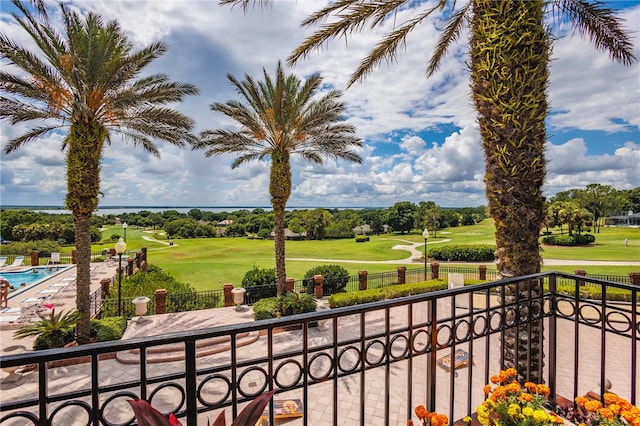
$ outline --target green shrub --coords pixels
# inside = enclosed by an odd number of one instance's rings
[[[329,297],[328,301],[331,308],[335,308],[355,305],[389,299],[447,289],[447,282],[443,279],[435,279],[424,282],[394,285],[386,287],[371,289],[355,292],[341,293],[337,293]]]
[[[277,296],[277,290],[275,273],[275,269],[266,269],[258,268],[254,266],[251,270],[247,271],[242,281],[241,286],[247,290],[245,297],[249,303],[265,298]]]
[[[566,235],[546,236],[542,238],[542,243],[548,245],[571,246],[583,245],[587,245],[595,242],[595,237],[591,234],[576,234],[572,235]]]
[[[428,253],[429,257],[439,260],[461,261],[468,262],[480,262],[491,261],[495,259],[494,252],[495,254],[496,247],[492,245],[453,245],[449,246],[430,248]]]
[[[355,241],[356,242],[366,242],[370,241],[370,237],[368,236],[356,236]]]
[[[270,297],[268,298],[264,298],[258,301],[253,304],[253,308],[254,316],[255,320],[261,320],[266,319],[275,318],[275,314],[278,307],[278,297]]]
[[[90,323],[91,335],[98,342],[117,340],[121,339],[127,327],[127,321],[126,317],[123,316],[119,317],[110,317],[99,319],[92,319]]]
[[[607,288],[606,299],[608,301],[627,302],[631,302],[631,291],[622,289],[609,287]],[[581,298],[596,300],[601,300],[602,295],[601,286],[592,286],[586,285],[580,287],[579,292]],[[557,287],[557,292],[563,294],[571,296],[575,296],[575,288],[573,284],[559,284]]]
[[[281,314],[284,316],[293,315],[316,311],[317,304],[312,294],[303,294],[301,295],[295,292],[287,292],[279,297],[278,301]]]
[[[324,278],[323,286],[328,289],[331,294],[338,292],[345,287],[349,279],[349,274],[346,269],[338,265],[320,265],[307,271],[304,276],[304,285],[307,290],[307,293],[314,294],[314,275],[322,275]]]

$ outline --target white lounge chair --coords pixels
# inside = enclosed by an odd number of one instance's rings
[[[58,252],[52,252],[51,255],[50,259],[47,263],[47,265],[61,264],[60,256],[60,253]]]
[[[6,256],[2,256],[1,258],[0,256],[0,267],[2,267],[6,265],[7,258]]]
[[[14,267],[18,266],[22,266],[24,260],[24,256],[16,256],[12,264],[8,266]]]

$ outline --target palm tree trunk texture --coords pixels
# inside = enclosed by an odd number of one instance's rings
[[[289,152],[276,151],[272,155],[271,159],[272,163],[270,177],[270,187],[271,201],[274,212],[274,233],[275,255],[275,264],[277,291],[278,296],[286,292],[285,248],[285,238],[284,234],[285,226],[285,207],[291,191],[291,175],[289,157]]]
[[[79,314],[76,330],[78,344],[88,343],[90,336],[90,273],[91,251],[91,218],[98,205],[98,196],[100,185],[100,160],[104,138],[104,128],[99,125],[82,122],[71,126],[67,142],[69,144],[67,154],[67,169],[68,191],[66,201],[67,207],[72,213],[75,225],[76,255],[76,284],[77,288],[76,307]]]
[[[471,74],[474,101],[476,106],[486,161],[485,183],[490,215],[494,218],[496,229],[496,266],[499,279],[536,273],[540,271],[542,261],[539,249],[539,237],[544,217],[544,200],[542,189],[546,173],[544,151],[546,138],[545,119],[547,112],[546,95],[550,49],[550,40],[543,23],[543,0],[521,1],[487,0],[475,0],[471,45]],[[541,337],[542,321],[510,328],[505,335],[503,343],[505,367],[518,368],[520,378],[537,382],[541,380],[542,356]],[[542,288],[537,280],[528,280],[525,284],[509,286],[503,294],[506,303],[518,302],[539,294]],[[528,322],[531,317],[539,317],[541,307],[535,304],[526,309],[515,309],[507,314],[506,321]]]

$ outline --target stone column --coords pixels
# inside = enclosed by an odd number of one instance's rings
[[[397,284],[405,284],[406,280],[406,267],[404,266],[398,266],[397,269]]]
[[[234,306],[233,298],[233,294],[231,292],[234,286],[230,283],[225,283],[223,287],[224,293],[224,307],[230,307]]]
[[[105,298],[111,295],[110,294],[111,279],[107,278],[100,280],[100,284],[102,292],[102,299],[106,299]]]
[[[587,275],[587,272],[584,270],[574,270],[574,274],[576,275],[583,276],[583,277]],[[578,280],[578,285],[580,286],[584,286],[585,284],[584,280]]]
[[[487,266],[485,265],[479,265],[479,279],[482,280],[486,280],[487,278],[486,279]]]
[[[157,289],[154,293],[155,298],[156,310],[155,314],[165,314],[167,309],[166,298],[167,294],[167,290],[165,289]]]
[[[295,280],[296,279],[291,278],[287,278],[286,281],[286,291],[289,292],[294,292]]]
[[[323,287],[324,277],[321,275],[314,275],[314,296],[317,300],[318,299],[323,297]]]
[[[360,271],[358,272],[359,282],[359,290],[366,290],[367,288],[367,280],[368,272],[366,271]]]
[[[432,275],[431,278],[434,279],[438,279],[439,277],[439,263],[437,262],[431,262],[431,271]]]
[[[127,261],[127,275],[130,276],[135,272],[134,261],[134,259],[130,258],[128,258]]]
[[[37,250],[32,250],[31,255],[31,266],[39,266],[39,251]]]
[[[640,286],[640,272],[629,272],[630,281],[632,285]]]

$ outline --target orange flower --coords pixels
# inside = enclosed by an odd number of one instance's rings
[[[598,414],[603,417],[610,420],[613,419],[614,415],[614,414],[611,409],[607,408],[608,407],[603,407],[598,410]]]
[[[532,382],[525,382],[524,387],[531,392],[535,392],[537,388],[537,384],[536,384]]]
[[[606,405],[614,404],[617,403],[620,398],[616,395],[611,393],[605,393],[603,396],[604,401]]]
[[[432,413],[431,417],[430,418],[431,426],[444,426],[448,424],[448,418],[446,415],[442,414]]]
[[[425,406],[423,405],[418,405],[415,409],[415,413],[417,417],[421,420],[427,419],[429,413]]]
[[[508,378],[516,377],[517,375],[517,370],[514,368],[508,368],[505,372]]]
[[[491,391],[492,386],[488,384],[484,386],[483,391],[485,395],[489,395],[489,394]]]
[[[584,408],[589,411],[595,412],[601,408],[602,408],[602,405],[600,401],[594,400],[589,400],[591,401],[587,401],[584,405]]]
[[[492,392],[490,399],[494,401],[498,401],[500,399],[504,399],[506,396],[505,388],[502,386],[497,386]]]
[[[544,395],[546,397],[550,394],[550,390],[549,387],[543,384],[538,384],[536,387],[536,393]]]
[[[506,392],[511,393],[516,393],[520,392],[521,388],[518,382],[513,382],[505,386],[505,388]]]
[[[533,401],[534,397],[532,394],[528,393],[521,393],[518,397],[518,399],[524,402],[529,402]]]
[[[496,384],[500,383],[500,377],[498,375],[494,375],[490,377],[490,379],[491,383]]]
[[[589,401],[586,397],[582,396],[579,396],[575,398],[575,401],[578,406],[584,407],[585,403]]]

